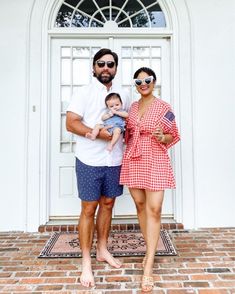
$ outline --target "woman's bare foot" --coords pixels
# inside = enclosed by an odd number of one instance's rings
[[[117,259],[112,256],[107,249],[105,250],[97,250],[97,254],[96,257],[97,261],[104,261],[106,262],[113,267],[118,268],[120,268],[122,265],[122,263]]]
[[[144,269],[146,261],[147,257],[145,255],[142,262],[142,266]]]
[[[95,283],[93,273],[92,275],[91,261],[87,261],[83,259],[82,264],[82,273],[80,277],[80,281],[83,286],[86,287],[91,287],[95,286]]]
[[[142,280],[141,285],[142,292],[152,292],[152,291],[154,287],[154,281],[152,276],[144,276],[146,275],[142,276]]]
[[[142,292],[150,292],[152,291],[154,287],[153,272],[153,268],[154,260],[149,259],[146,255],[143,261],[144,273],[142,277],[142,281],[141,286]]]

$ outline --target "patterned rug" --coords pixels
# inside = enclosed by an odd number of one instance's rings
[[[48,241],[38,257],[41,258],[68,258],[81,257],[81,252],[79,244],[78,236],[78,232],[55,232]],[[144,240],[139,230],[133,231],[126,231],[122,230],[120,231],[111,231],[108,244],[109,251],[115,256],[141,256],[145,255],[145,251],[146,249]],[[165,230],[161,230],[160,237],[157,250],[156,255],[161,256],[165,256],[167,255],[172,256],[177,254],[173,244],[167,231]],[[91,254],[93,258],[96,252],[95,248],[96,242],[96,238],[94,238]]]

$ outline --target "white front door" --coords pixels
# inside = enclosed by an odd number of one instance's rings
[[[80,201],[78,200],[74,167],[75,160],[74,155],[75,140],[74,136],[66,131],[65,126],[66,109],[73,91],[79,87],[90,82],[92,75],[92,59],[95,53],[101,48],[110,48],[118,54],[119,58],[118,72],[116,78],[122,85],[130,90],[132,100],[138,99],[137,93],[132,85],[132,79],[134,71],[142,66],[147,66],[152,68],[156,72],[157,80],[156,95],[169,103],[171,98],[170,91],[170,60],[169,39],[149,39],[107,38],[101,39],[52,39],[51,54],[51,83],[50,124],[50,196],[49,215],[50,219],[72,217],[77,217],[80,212]],[[136,217],[136,210],[134,206],[133,201],[125,188],[124,196],[118,197],[114,207],[113,218],[127,218]],[[165,198],[163,210],[163,216],[173,217],[174,208],[173,205],[173,191],[167,191]]]

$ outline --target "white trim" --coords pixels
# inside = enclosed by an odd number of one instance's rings
[[[105,28],[100,29],[84,28],[70,28],[66,29],[62,28],[56,28],[48,30],[48,34],[57,37],[64,37],[68,36],[72,37],[85,36],[89,37],[94,35],[98,37],[111,36],[115,35],[116,36],[129,37],[130,35],[133,39],[134,38],[139,35],[142,35],[143,38],[147,36],[148,37],[155,37],[156,39],[156,33],[161,39],[161,37],[165,37],[169,36],[173,34],[172,30],[166,29],[156,29],[146,30],[145,28],[141,29],[141,28],[133,34],[133,29],[125,29],[125,31],[120,31],[120,28],[116,29],[111,30],[113,31],[108,30]]]
[[[192,199],[194,208],[193,215],[193,228],[196,229],[198,228],[198,205],[197,196],[196,198],[197,193],[195,179],[197,178],[196,175],[197,171],[196,170],[196,164],[195,164],[197,156],[196,150],[194,142],[195,142],[195,134],[196,130],[195,128],[194,121],[196,105],[196,86],[195,84],[197,79],[194,75],[195,71],[195,65],[194,60],[195,62],[194,47],[195,49],[194,40],[194,32],[193,28],[195,27],[193,24],[193,18],[190,12],[187,1],[185,0],[184,1],[185,5],[189,19],[190,27],[189,25],[190,33],[190,43],[189,41],[190,49],[190,73],[191,81],[190,79],[191,85],[190,83],[191,89],[190,95],[191,101],[191,115],[192,117],[191,121],[192,125],[192,133],[191,140],[192,144],[191,148],[192,152],[191,151],[192,157],[191,156],[192,167],[193,167],[191,171],[192,173],[192,180],[193,178],[192,185],[193,196]]]
[[[45,157],[47,150],[43,147],[44,141],[46,137],[42,130],[43,124],[43,113],[44,99],[46,99],[45,92],[45,86],[43,83],[42,79],[44,72],[42,71],[44,62],[42,59],[41,49],[44,43],[42,34],[44,25],[40,26],[43,16],[44,9],[47,1],[45,0],[34,0],[29,27],[30,31],[29,36],[29,53],[27,57],[29,65],[28,78],[29,99],[28,102],[28,128],[27,132],[28,138],[28,146],[27,157],[28,155],[27,174],[28,178],[27,185],[27,222],[26,231],[37,231],[39,225],[47,221],[47,214],[45,217],[44,215],[49,207],[44,203],[47,196],[44,192],[47,188],[44,173],[46,174],[47,170],[43,167],[42,161],[46,161]]]
[[[47,27],[43,25],[42,28],[42,72],[41,76],[42,86],[42,97],[41,101],[42,105],[41,110],[41,142],[40,171],[41,178],[40,185],[40,224],[44,224],[48,221],[49,211],[50,172],[49,156],[50,154],[49,150],[50,150],[49,140],[50,134],[50,122],[49,110],[51,110],[50,103],[50,84],[49,80],[50,76],[50,54],[48,54],[50,51],[50,43],[49,38],[47,35]],[[42,22],[44,25],[47,21],[44,13]]]
[[[175,66],[174,73],[174,81],[176,82],[175,89],[178,96],[178,101],[177,105],[179,106],[178,113],[180,123],[181,137],[181,144],[175,148],[178,153],[180,160],[180,162],[175,163],[181,165],[177,167],[181,173],[181,181],[179,195],[181,199],[180,200],[181,205],[176,205],[177,209],[176,214],[178,222],[182,222],[186,228],[196,228],[195,209],[195,194],[194,161],[193,154],[194,150],[193,141],[193,104],[192,97],[193,99],[192,78],[192,58],[191,21],[188,8],[185,0],[172,0],[172,4],[175,8],[170,11],[175,12],[175,17],[178,21],[174,25],[174,34],[175,42],[172,43],[177,46],[174,49],[174,57],[176,58],[173,62]]]
[[[186,228],[194,228],[196,223],[195,207],[196,203],[195,198],[194,172],[193,143],[193,98],[192,71],[194,65],[191,63],[192,53],[192,40],[190,39],[191,27],[186,1],[182,0],[175,0],[161,1],[160,4],[164,12],[168,28],[162,29],[155,29],[151,28],[151,33],[147,30],[138,29],[138,34],[133,34],[133,29],[122,31],[113,30],[112,32],[103,29],[96,33],[88,28],[84,29],[74,30],[77,28],[63,29],[48,29],[57,12],[56,7],[60,6],[62,1],[50,0],[35,0],[32,5],[31,17],[29,21],[29,36],[27,70],[28,105],[26,107],[26,111],[28,115],[26,123],[26,132],[29,136],[28,140],[26,139],[26,168],[25,173],[27,188],[26,198],[27,204],[27,210],[26,231],[37,230],[40,224],[44,224],[48,221],[49,201],[49,152],[50,148],[49,143],[49,116],[48,112],[50,100],[50,84],[48,80],[50,76],[50,69],[48,66],[50,63],[50,46],[51,38],[60,36],[63,38],[67,36],[76,38],[80,36],[90,38],[102,38],[106,32],[108,37],[119,36],[127,38],[146,37],[156,37],[156,33],[161,37],[171,37],[172,53],[172,72],[171,76],[175,105],[179,106],[175,110],[182,134],[183,141],[175,148],[175,153],[180,162],[176,162],[176,174],[182,173],[177,180],[178,184],[177,191],[178,199],[175,199],[176,209],[175,214],[177,222],[183,222]],[[40,73],[36,73],[30,69],[37,67]],[[35,105],[37,112],[32,114],[32,106]],[[40,30],[40,34],[33,35]]]
[[[57,0],[59,1],[53,0],[49,0],[47,4],[46,10],[45,17],[47,17],[48,21],[46,28],[49,30],[54,27],[54,25],[58,11],[63,2],[63,0]],[[52,1],[52,5],[51,3]]]
[[[170,26],[173,28],[171,44],[172,45],[171,54],[171,89],[173,93],[171,93],[171,97],[175,96],[174,97],[174,101],[170,101],[176,115],[177,124],[179,125],[179,129],[181,130],[180,125],[180,89],[179,78],[180,80],[179,69],[180,65],[179,64],[179,25],[177,16],[176,9],[173,2],[169,1],[167,8],[166,6],[167,11],[167,15],[171,15],[171,20]],[[175,209],[174,214],[175,220],[179,223],[183,223],[183,202],[182,181],[183,175],[181,151],[181,142],[174,147],[173,158],[177,158],[178,161],[175,161],[175,167],[176,183],[177,189],[174,194],[174,207]],[[178,108],[175,107],[178,106]]]
[[[25,84],[26,93],[25,104],[25,123],[24,130],[25,128],[24,149],[24,181],[23,190],[24,198],[24,202],[22,206],[24,217],[24,230],[27,231],[28,229],[28,199],[29,195],[28,190],[28,178],[29,164],[28,166],[29,160],[29,142],[28,138],[29,134],[29,115],[30,109],[29,111],[30,91],[30,59],[26,57],[26,62],[25,66],[26,68],[25,73],[26,71]],[[26,37],[26,56],[30,57],[30,34],[31,28],[32,14],[35,4],[35,0],[33,0],[32,6],[29,13],[27,22]]]
[[[162,11],[164,14],[165,19],[166,23],[166,29],[172,30],[173,29],[172,12],[173,12],[172,10],[171,3],[166,0],[159,0],[158,2],[162,10]]]

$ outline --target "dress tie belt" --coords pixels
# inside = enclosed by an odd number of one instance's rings
[[[132,131],[130,134],[131,135],[133,139],[132,144],[130,148],[127,153],[126,157],[129,159],[137,158],[141,156],[142,152],[140,142],[140,136],[143,135],[152,135],[152,133],[142,130],[139,129],[141,128],[136,127],[133,133]]]

